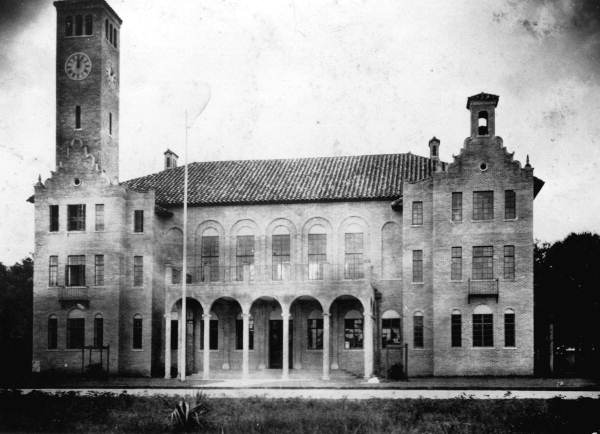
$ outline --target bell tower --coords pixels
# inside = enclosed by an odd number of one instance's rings
[[[482,92],[480,93],[469,97],[467,101],[467,108],[471,113],[471,138],[484,137],[495,137],[495,108],[497,107],[499,96]]]
[[[56,167],[69,166],[71,150],[76,146],[82,146],[92,155],[97,166],[112,180],[118,180],[119,116],[119,54],[120,28],[122,21],[112,8],[103,0],[63,0],[54,2],[57,12],[56,96]]]

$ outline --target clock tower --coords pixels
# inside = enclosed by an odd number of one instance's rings
[[[70,156],[74,154],[73,150],[78,147],[94,157],[94,161],[100,171],[105,173],[111,181],[118,181],[119,85],[119,58],[120,28],[122,21],[112,8],[103,0],[64,0],[54,2],[57,12],[56,105],[56,167],[71,168]]]

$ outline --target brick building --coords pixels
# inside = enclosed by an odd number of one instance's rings
[[[291,369],[319,370],[326,379],[332,370],[343,370],[367,376],[384,373],[393,363],[406,363],[409,375],[478,375],[533,374],[533,199],[544,183],[533,176],[532,166],[515,161],[494,131],[498,96],[482,93],[467,99],[471,130],[458,155],[449,164],[439,161],[439,139],[429,140],[429,157],[401,154],[271,160],[200,162],[189,164],[188,231],[183,235],[183,167],[177,167],[177,155],[167,149],[163,171],[120,183],[118,172],[120,18],[104,0],[66,0],[57,2],[57,106],[56,169],[48,180],[38,182],[31,200],[35,205],[34,370],[79,370],[99,361],[113,373],[170,376],[177,365],[180,330],[185,329],[186,371],[209,377],[224,370],[246,375],[261,369],[279,369],[285,378]],[[187,277],[182,277],[183,237],[187,237]],[[187,281],[186,315],[181,311],[182,280]]]

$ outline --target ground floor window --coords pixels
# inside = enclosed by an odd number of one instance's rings
[[[94,345],[95,347],[99,347],[103,346],[103,319],[102,315],[98,314],[97,314],[94,319]]]
[[[506,309],[504,316],[505,342],[505,347],[515,347],[515,315],[514,310],[510,309]]]
[[[133,330],[132,349],[142,349],[142,318],[140,314],[136,314],[133,319]]]
[[[210,341],[209,350],[218,350],[218,319],[211,319],[209,327],[209,337]],[[202,349],[204,349],[204,320],[201,324],[200,347]],[[211,316],[215,316],[212,313]]]
[[[243,350],[243,320],[240,314],[236,320],[236,350]],[[249,321],[249,350],[253,350],[254,332],[254,321],[250,316]],[[211,350],[212,348],[212,335],[211,337]]]
[[[67,349],[73,349],[82,348],[85,344],[85,320],[83,314],[80,310],[74,309],[69,314],[67,320],[67,339],[66,345]]]
[[[48,319],[48,349],[57,349],[57,330],[58,328],[57,319],[56,315],[51,315]]]
[[[344,348],[348,349],[359,348],[363,348],[363,318],[361,313],[353,310],[348,312],[345,317],[344,322],[344,338],[345,336]]]
[[[452,312],[451,319],[451,347],[462,347],[462,317],[460,311],[456,310]]]
[[[476,308],[473,315],[473,347],[493,347],[493,315],[490,308],[482,305]]]
[[[323,318],[309,318],[307,321],[307,348],[312,350],[323,349]]]
[[[413,317],[413,348],[424,348],[424,327],[423,314],[420,312],[416,312]]]
[[[400,316],[397,312],[393,311],[385,311],[382,316],[382,347],[385,348],[389,345],[398,345],[401,343],[400,328]]]

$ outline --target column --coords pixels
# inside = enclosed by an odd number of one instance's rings
[[[180,309],[178,325],[179,326],[178,341],[178,376],[181,381],[185,381],[186,369],[186,320],[187,320],[185,305],[182,299],[182,308]]]
[[[250,313],[242,313],[243,323],[243,351],[242,370],[242,374],[243,378],[247,378],[249,373],[249,325]]]
[[[165,354],[164,358],[165,368],[165,378],[167,379],[171,378],[171,316],[169,312],[164,315],[165,321],[165,341],[164,339],[165,347]]]
[[[289,375],[289,326],[290,314],[286,312],[282,313],[283,323],[283,341],[282,372],[282,379],[287,379]],[[287,310],[287,307],[282,306],[282,310]]]
[[[323,380],[329,380],[330,364],[330,357],[329,353],[330,347],[330,313],[323,312],[323,367]]]
[[[364,315],[364,337],[363,341],[364,351],[364,376],[366,380],[372,377],[373,371],[373,321],[371,309],[370,300],[365,304]]]
[[[210,365],[209,367],[210,359],[210,314],[203,314],[204,329],[203,338],[204,345],[203,348],[203,379],[208,381],[209,377]]]

